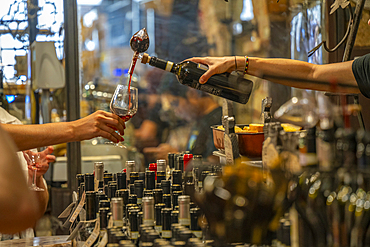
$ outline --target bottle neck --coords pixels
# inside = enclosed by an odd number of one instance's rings
[[[173,63],[173,62],[160,59],[156,57],[152,57],[145,53],[143,55],[139,56],[139,60],[141,57],[141,63],[145,64],[147,63],[152,66],[169,72],[175,73],[176,70],[175,69],[177,65],[178,64]]]

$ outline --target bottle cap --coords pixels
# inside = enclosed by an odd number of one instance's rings
[[[128,203],[131,204],[137,204],[137,195],[135,194],[131,194],[130,196],[129,194],[129,199]]]
[[[108,208],[109,210],[110,206],[110,202],[107,200],[100,200],[99,202],[99,206],[100,210],[102,208]]]
[[[116,193],[116,197],[121,197],[123,199],[123,203],[124,205],[129,204],[129,190],[127,189],[119,189],[121,190],[117,190]]]
[[[86,197],[86,220],[92,220],[96,218],[97,209],[96,206],[96,192],[94,191],[88,191],[85,193]]]
[[[102,162],[95,162],[94,165],[94,172],[96,180],[101,181],[103,181],[104,169],[104,163]]]
[[[126,172],[119,172],[121,173],[117,173],[116,176],[117,183],[117,187],[118,191],[120,189],[126,189]]]
[[[134,184],[135,189],[135,193],[137,196],[137,198],[141,198],[143,197],[144,183],[142,180],[136,180]]]
[[[188,164],[190,164],[191,160],[192,162],[193,156],[192,154],[184,154],[183,160],[184,164],[184,171],[188,170],[187,169]]]
[[[175,168],[174,167],[175,159],[175,153],[169,153],[168,156],[168,164],[171,169]]]
[[[146,181],[145,180],[145,172],[141,172],[137,173],[139,174],[138,180]]]
[[[174,170],[172,173],[172,185],[176,184],[181,185],[182,183],[182,171],[180,170]]]
[[[161,189],[163,190],[163,194],[170,194],[170,181],[168,180],[162,180],[161,183]]]
[[[117,183],[114,181],[110,181],[108,184],[108,198],[110,199],[114,197],[115,197],[117,189]]]
[[[96,190],[94,188],[94,174],[90,173],[86,173],[84,177],[85,185],[85,191],[92,191]]]
[[[166,160],[162,159],[158,160],[157,161],[157,172],[160,171],[161,171],[165,172],[166,170]]]
[[[155,204],[162,203],[163,201],[163,193],[162,189],[154,189],[153,191],[153,195],[155,202]]]
[[[146,171],[146,184],[145,188],[148,190],[152,190],[155,189],[155,171]]]
[[[163,201],[166,206],[166,208],[172,208],[171,195],[169,194],[164,194],[163,197]]]
[[[159,185],[161,185],[161,181],[165,180],[166,178],[166,172],[164,171],[157,171],[157,185],[161,186]]]
[[[123,199],[121,198],[112,198],[111,201],[111,206],[112,210],[113,220],[119,221],[123,220]]]

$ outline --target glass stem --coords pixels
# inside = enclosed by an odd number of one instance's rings
[[[36,171],[37,173],[36,169],[34,169],[33,178],[33,186],[36,186]]]

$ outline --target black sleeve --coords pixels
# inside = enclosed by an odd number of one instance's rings
[[[370,98],[370,54],[368,54],[355,59],[352,65],[352,70],[356,80],[359,88],[361,92],[365,97]]]

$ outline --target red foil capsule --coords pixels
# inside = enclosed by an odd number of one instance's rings
[[[155,171],[155,180],[157,180],[157,164],[156,163],[152,163],[150,164],[149,165],[149,170],[151,171]]]
[[[188,170],[187,169],[187,166],[189,162],[193,159],[193,154],[184,154],[183,161],[184,159],[184,171]]]

